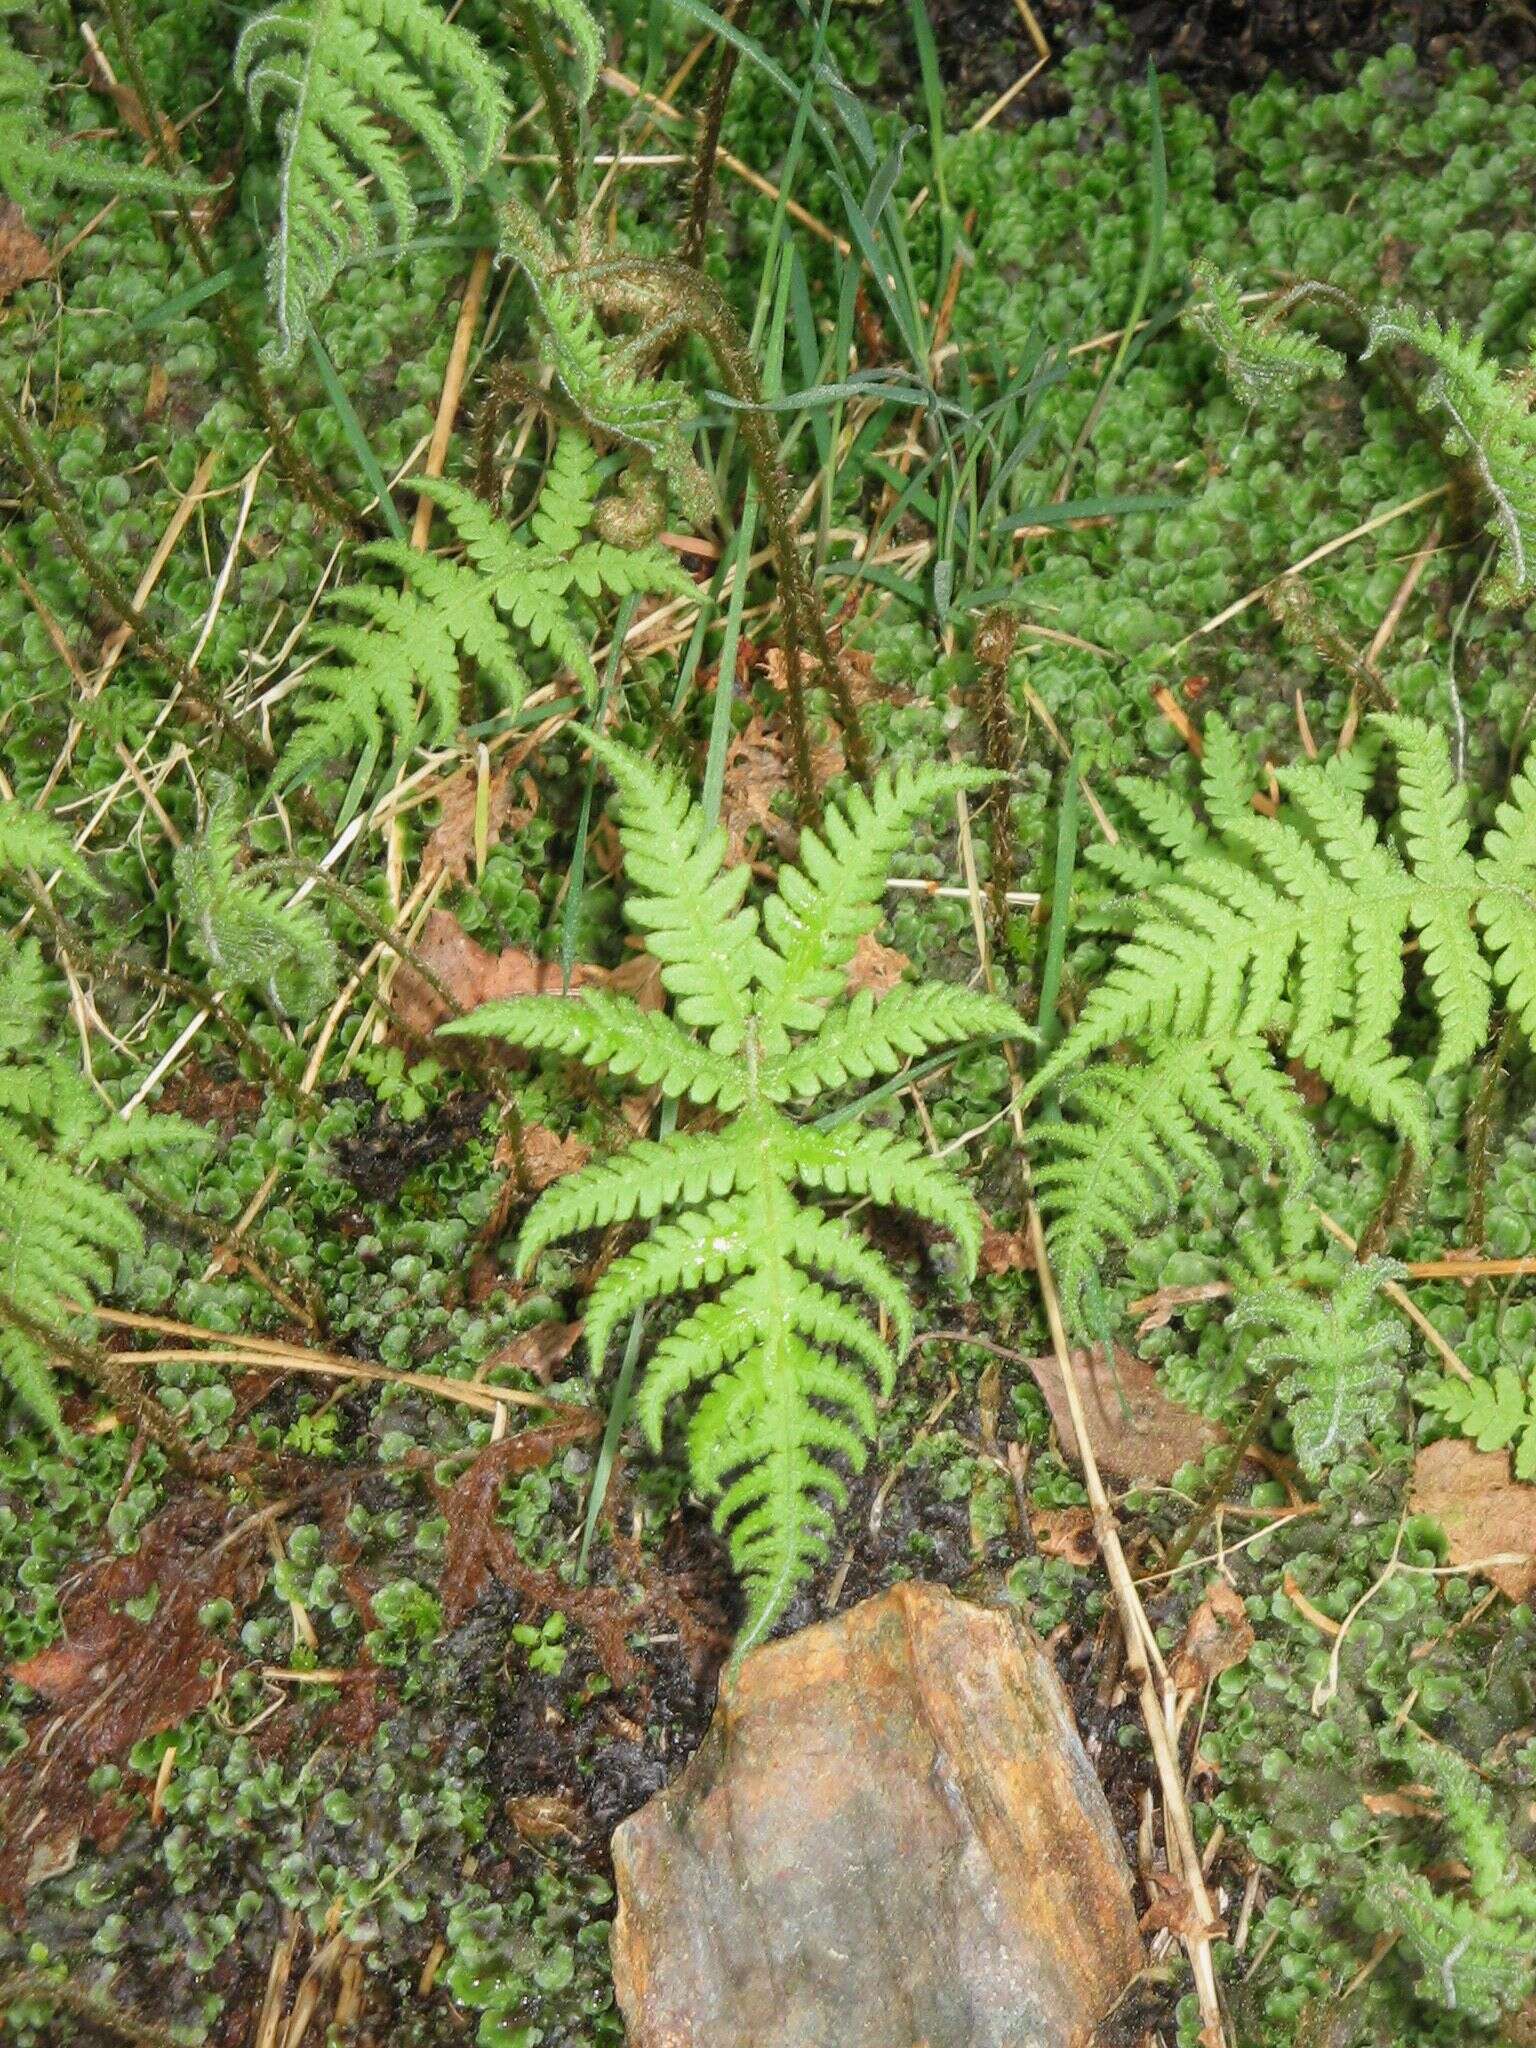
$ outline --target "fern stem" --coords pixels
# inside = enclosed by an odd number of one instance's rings
[[[178,1469],[195,1476],[199,1464],[175,1421],[147,1391],[124,1358],[99,1347],[77,1342],[56,1326],[34,1318],[4,1291],[0,1289],[0,1319],[50,1355],[60,1359],[129,1416],[136,1431],[152,1440]]]
[[[1215,1472],[1196,1505],[1194,1511],[1159,1564],[1158,1574],[1160,1578],[1177,1566],[1188,1553],[1194,1541],[1226,1499],[1244,1458],[1269,1414],[1279,1382],[1291,1369],[1291,1361],[1282,1361],[1264,1379],[1241,1427],[1231,1440]]]
[[[363,538],[368,530],[362,517],[328,482],[298,446],[223,288],[214,302],[215,317],[235,369],[260,418],[284,474],[317,511],[353,535]],[[182,164],[175,128],[161,112],[152,93],[127,0],[105,0],[118,47],[145,118],[151,150],[168,176],[176,180]],[[178,225],[197,266],[207,280],[215,277],[216,267],[209,246],[182,191],[173,188],[170,197]]]
[[[578,161],[571,125],[571,105],[566,88],[552,57],[543,24],[527,0],[508,0],[508,11],[542,96],[556,156],[562,212],[567,219],[574,219],[580,207]]]
[[[61,539],[94,593],[133,637],[146,655],[167,670],[180,687],[189,711],[208,720],[262,770],[270,773],[276,758],[271,749],[224,708],[201,692],[195,674],[163,640],[120,582],[100,561],[57,475],[34,442],[20,412],[6,392],[0,388],[0,437],[9,443],[13,457],[57,525]]]
[[[69,926],[41,886],[23,877],[21,889],[49,924],[59,954],[96,978],[115,980],[127,987],[156,989],[198,1009],[208,1009],[238,1048],[249,1056],[266,1082],[280,1092],[299,1115],[307,1118],[319,1114],[320,1104],[302,1092],[244,1025],[226,1008],[220,995],[168,970],[120,956],[103,956],[76,930]]]
[[[804,650],[809,643],[830,691],[847,746],[850,767],[861,782],[868,782],[870,763],[858,710],[800,557],[791,516],[789,486],[746,337],[722,292],[712,279],[676,260],[616,259],[583,269],[582,280],[599,288],[611,283],[623,308],[658,323],[639,343],[647,354],[669,343],[675,332],[692,331],[707,345],[726,393],[738,408],[739,430],[757,486],[782,593],[786,676],[785,692],[797,802],[804,816],[814,810],[816,799],[803,687]]]
[[[738,44],[725,41],[717,52],[704,116],[699,135],[690,188],[689,214],[681,244],[681,262],[696,270],[702,267],[723,121],[740,54]],[[754,0],[739,0],[726,18],[740,31],[746,32]]]
[[[979,696],[986,765],[1002,778],[987,799],[990,827],[990,871],[988,889],[994,932],[994,952],[1004,953],[1008,919],[1008,897],[1014,887],[1016,876],[1012,784],[1015,755],[1012,708],[1008,693],[1007,670],[1019,628],[1016,616],[1001,605],[986,614],[977,626],[972,651],[978,665]]]

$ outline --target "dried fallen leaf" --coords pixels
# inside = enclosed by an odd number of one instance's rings
[[[1091,1509],[1083,1505],[1062,1508],[1037,1510],[1029,1519],[1037,1548],[1043,1556],[1064,1558],[1075,1567],[1085,1567],[1092,1564],[1098,1552]]]
[[[560,994],[563,987],[559,962],[542,959],[519,947],[493,954],[468,934],[451,912],[433,910],[413,950],[417,959],[428,968],[466,1011],[491,1000],[534,994]],[[411,966],[403,965],[395,980],[392,999],[400,1029],[415,1038],[428,1038],[450,1013],[447,1004]],[[609,984],[608,971],[579,963],[572,970],[571,988]]]
[[[1374,1815],[1415,1820],[1438,1817],[1440,1812],[1433,1789],[1422,1785],[1410,1784],[1388,1793],[1379,1794],[1367,1793],[1362,1795],[1362,1804]]]
[[[977,1271],[984,1275],[995,1275],[1009,1272],[1033,1270],[1033,1252],[1026,1234],[1020,1230],[1006,1231],[994,1226],[988,1221],[984,1226]]]
[[[11,1679],[38,1693],[62,1715],[48,1735],[45,1768],[31,1747],[0,1772],[0,1900],[15,1904],[29,1885],[69,1867],[82,1836],[109,1850],[132,1819],[131,1807],[89,1792],[91,1770],[206,1705],[244,1655],[223,1636],[206,1631],[197,1617],[206,1602],[228,1598],[239,1617],[264,1581],[261,1550],[252,1542],[223,1543],[225,1515],[205,1494],[181,1498],[146,1524],[134,1554],[109,1556],[85,1570],[65,1600],[63,1640],[8,1668]],[[125,1607],[153,1595],[155,1603],[148,1620],[135,1619]]]
[[[585,1832],[585,1817],[582,1809],[561,1795],[532,1793],[508,1798],[504,1810],[514,1830],[523,1840],[536,1844],[543,1844],[560,1839],[581,1841]]]
[[[1511,1479],[1509,1457],[1503,1452],[1480,1452],[1463,1439],[1451,1438],[1434,1443],[1417,1453],[1410,1508],[1438,1520],[1447,1535],[1451,1563],[1458,1566],[1480,1565],[1491,1582],[1512,1601],[1527,1601],[1536,1590],[1536,1487]],[[1511,1560],[1482,1566],[1482,1561],[1495,1557]]]
[[[557,1369],[571,1354],[579,1340],[584,1326],[581,1321],[566,1323],[548,1320],[522,1332],[488,1358],[481,1369],[481,1377],[489,1378],[504,1369],[530,1372],[543,1386],[551,1383]]]
[[[727,833],[729,860],[734,863],[747,859],[750,843],[760,834],[782,855],[792,851],[796,836],[792,822],[774,812],[774,801],[785,792],[788,780],[783,740],[769,729],[761,714],[757,714],[733,741],[727,753],[722,791],[720,816]]]
[[[1183,1938],[1218,1939],[1226,1933],[1225,1924],[1218,1920],[1206,1921],[1198,1914],[1189,1891],[1182,1881],[1166,1871],[1150,1870],[1144,1873],[1144,1882],[1157,1895],[1140,1920],[1141,1931],[1148,1933],[1165,1929]]]
[[[855,992],[868,990],[878,997],[887,993],[901,983],[910,964],[909,958],[898,950],[883,945],[869,932],[861,937],[848,970],[847,983],[849,990]]]
[[[1172,1401],[1163,1391],[1154,1368],[1132,1354],[1117,1348],[1111,1370],[1100,1348],[1073,1353],[1093,1447],[1100,1467],[1113,1477],[1168,1483],[1183,1464],[1198,1462],[1225,1434],[1217,1425]],[[1066,1458],[1076,1461],[1079,1453],[1059,1367],[1052,1352],[1026,1361],[1046,1401]]]
[[[1226,1580],[1218,1577],[1211,1581],[1203,1598],[1191,1616],[1170,1670],[1179,1693],[1200,1691],[1220,1673],[1245,1661],[1256,1640],[1241,1598]]]
[[[19,207],[9,201],[0,200],[0,301],[19,287],[48,275],[53,267],[48,247],[27,225]]]
[[[452,882],[465,883],[476,853],[476,814],[480,788],[479,766],[471,761],[453,776],[441,792],[439,821],[426,840],[422,860],[424,874],[442,871]],[[530,778],[521,792],[514,784],[512,762],[488,776],[485,840],[487,850],[496,846],[505,832],[520,830],[534,818],[538,793]],[[519,794],[527,796],[528,802],[518,803]]]
[[[537,1194],[556,1180],[580,1168],[590,1159],[590,1148],[576,1135],[561,1136],[540,1125],[528,1125],[522,1133],[522,1152],[528,1194]],[[515,1163],[515,1148],[510,1131],[504,1131],[498,1141],[493,1157],[494,1166],[511,1170]]]

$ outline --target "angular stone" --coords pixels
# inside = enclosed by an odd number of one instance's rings
[[[1081,2048],[1144,1960],[1122,1848],[1055,1672],[1037,1642],[1007,1614],[961,1603],[944,1589],[908,1583],[745,1659],[697,1752],[675,1783],[617,1829],[612,1844],[619,1900],[613,1936],[614,1977],[633,2048]]]

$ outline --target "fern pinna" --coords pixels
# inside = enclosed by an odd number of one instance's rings
[[[527,528],[517,530],[460,484],[423,478],[417,487],[446,511],[465,549],[465,560],[429,554],[392,540],[373,543],[363,552],[398,572],[399,590],[358,583],[338,589],[331,603],[356,619],[324,623],[313,634],[334,656],[304,676],[301,718],[279,761],[278,783],[288,787],[337,757],[358,757],[347,812],[353,809],[391,735],[402,754],[419,736],[418,691],[424,700],[426,736],[439,744],[451,741],[459,729],[462,654],[468,656],[508,710],[518,711],[532,685],[519,644],[543,650],[574,673],[585,694],[597,693],[589,637],[574,600],[647,593],[692,596],[695,586],[673,556],[659,544],[628,550],[590,535],[597,499],[597,457],[582,436],[567,428],[559,437]]]
[[[888,870],[916,821],[944,797],[988,780],[983,772],[937,765],[882,778],[802,837],[800,859],[760,909],[744,902],[751,869],[725,865],[726,835],[692,799],[681,779],[603,737],[591,742],[615,780],[632,919],[643,931],[676,1007],[667,1016],[605,992],[494,1003],[445,1028],[575,1057],[729,1120],[635,1145],[552,1185],[530,1211],[517,1248],[523,1271],[554,1238],[635,1218],[662,1219],[647,1238],[608,1267],[588,1302],[586,1341],[596,1369],[618,1324],[654,1300],[724,1285],[657,1344],[638,1395],[638,1416],[658,1449],[669,1403],[703,1389],[687,1437],[691,1469],[748,1585],[742,1649],[762,1638],[825,1549],[846,1488],[834,1460],[861,1468],[876,1420],[872,1385],[885,1393],[913,1329],[909,1301],[891,1268],[844,1220],[800,1199],[799,1188],[902,1206],[954,1236],[967,1270],[975,1270],[980,1215],[964,1186],[910,1139],[848,1121],[830,1129],[796,1121],[791,1111],[856,1078],[893,1073],[909,1055],[986,1036],[1019,1036],[1017,1013],[995,997],[935,983],[896,988],[882,1000],[847,993],[847,971],[860,938],[877,923]],[[891,1324],[893,1346],[839,1289],[866,1296]]]
[[[380,246],[376,206],[392,224],[397,242],[410,236],[418,213],[409,173],[390,123],[419,139],[448,190],[451,217],[460,210],[470,183],[485,173],[501,144],[509,109],[495,67],[475,37],[432,0],[280,0],[248,22],[236,50],[234,77],[257,123],[269,101],[276,106],[280,152],[278,218],[269,261],[269,281],[281,334],[270,352],[282,360],[296,353],[309,331],[312,311],[352,253],[373,254]],[[578,47],[584,97],[591,89],[600,51],[598,32],[582,0],[544,0],[543,11],[556,18]]]
[[[52,1337],[66,1344],[82,1328],[81,1308],[111,1285],[117,1259],[143,1244],[139,1221],[122,1197],[93,1176],[104,1166],[201,1137],[192,1127],[170,1117],[138,1117],[126,1122],[110,1113],[74,1063],[49,1044],[48,1024],[58,1005],[36,940],[12,944],[0,930],[0,1376],[29,1411],[63,1441],[66,1434],[53,1374]],[[32,870],[89,891],[97,887],[63,827],[17,802],[0,803],[0,873]]]
[[[1397,764],[1397,829],[1387,838],[1365,808],[1371,773],[1363,750],[1278,771],[1283,803],[1275,816],[1256,811],[1241,745],[1218,718],[1206,725],[1202,817],[1165,782],[1129,777],[1119,788],[1158,848],[1097,847],[1089,857],[1131,891],[1131,930],[1064,1043],[1033,1080],[1031,1093],[1063,1085],[1068,1118],[1041,1128],[1046,1155],[1037,1176],[1053,1220],[1054,1249],[1068,1290],[1081,1298],[1111,1247],[1128,1241],[1179,1199],[1182,1180],[1215,1178],[1214,1134],[1266,1162],[1279,1158],[1292,1185],[1304,1186],[1314,1172],[1315,1147],[1302,1102],[1276,1055],[1311,1068],[1337,1096],[1405,1138],[1422,1158],[1429,1140],[1424,1094],[1393,1038],[1405,1002],[1404,934],[1417,935],[1423,991],[1440,1027],[1434,1072],[1455,1071],[1485,1042],[1496,987],[1528,1038],[1536,1031],[1536,775],[1522,770],[1473,857],[1465,789],[1453,779],[1444,735],[1416,718],[1383,715],[1369,722],[1389,743]],[[1126,1044],[1135,1059],[1101,1063],[1099,1056]]]

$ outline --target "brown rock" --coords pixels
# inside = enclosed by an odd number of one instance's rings
[[[1063,1691],[1039,1644],[1006,1613],[965,1605],[941,1588],[903,1584],[833,1620],[751,1654],[728,1686],[703,1744],[677,1781],[614,1833],[618,1905],[613,1938],[614,1977],[632,2048],[1085,2048],[1097,2022],[1143,1963],[1127,1869],[1106,1802],[1078,1738]]]

